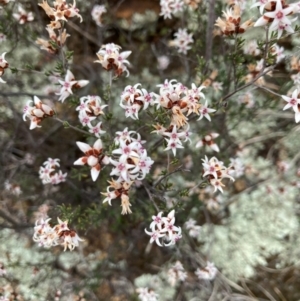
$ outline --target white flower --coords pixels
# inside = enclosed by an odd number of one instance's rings
[[[99,27],[103,26],[102,21],[102,14],[107,12],[106,7],[105,9],[105,5],[94,5],[93,9],[92,10],[91,15],[93,19],[96,23]]]
[[[129,73],[129,72],[126,65],[130,64],[128,60],[127,59],[128,57],[131,53],[131,51],[120,52],[121,47],[113,43],[108,44],[102,45],[100,49],[96,54],[98,58],[96,62],[101,64],[103,68],[107,70],[107,71],[112,70],[114,70],[116,77],[120,76],[124,71],[128,77]]]
[[[152,216],[153,220],[151,224],[150,225],[151,231],[145,230],[146,233],[151,236],[150,243],[152,243],[155,241],[157,245],[162,246],[167,246],[174,245],[181,237],[181,228],[174,225],[175,221],[175,210],[173,210],[166,216],[168,217],[162,217],[162,212],[161,212],[156,216]],[[167,243],[163,243],[163,241],[168,241]]]
[[[192,34],[188,34],[187,31],[187,29],[185,28],[183,29],[181,28],[174,34],[175,38],[171,43],[171,45],[177,47],[179,53],[187,54],[187,51],[191,49],[190,43],[191,45],[194,41],[192,37]]]
[[[70,70],[67,70],[67,71],[64,82],[63,80],[58,80],[62,87],[59,93],[56,93],[56,95],[59,95],[59,101],[65,102],[63,101],[73,93],[72,89],[80,88],[85,86],[90,82],[87,80],[78,80],[80,81],[75,80],[75,78],[73,74]]]
[[[200,280],[204,279],[205,280],[213,280],[216,276],[218,270],[217,269],[214,265],[215,264],[208,261],[206,267],[202,269],[200,269],[198,268],[195,273]]]
[[[177,261],[168,271],[168,281],[171,285],[172,286],[176,286],[174,285],[178,282],[176,281],[185,281],[186,277],[187,279],[187,274],[184,269],[180,261]]]
[[[23,120],[26,121],[26,118],[29,118],[31,122],[30,126],[30,130],[31,130],[37,127],[41,127],[40,124],[43,119],[47,117],[52,117],[54,114],[54,110],[53,112],[52,108],[47,105],[42,103],[40,99],[36,96],[34,96],[34,105],[32,106],[28,105],[32,103],[32,101],[31,100],[26,103],[28,104],[24,107],[23,112]]]
[[[27,22],[33,21],[34,19],[32,12],[26,12],[20,4],[18,6],[18,13],[13,13],[13,17],[20,23],[18,24],[23,24]]]
[[[74,162],[74,165],[87,165],[91,167],[91,176],[93,181],[96,181],[99,175],[101,168],[101,166],[102,160],[104,164],[105,162],[104,158],[106,157],[102,154],[102,143],[101,139],[97,139],[94,144],[93,147],[85,143],[81,142],[76,142],[77,145],[80,149],[85,155]]]

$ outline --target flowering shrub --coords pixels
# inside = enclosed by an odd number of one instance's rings
[[[0,195],[0,237],[4,242],[0,247],[0,300],[134,300],[264,300],[300,300],[299,292],[290,286],[298,287],[299,262],[299,211],[300,163],[298,135],[300,116],[300,28],[297,19],[300,13],[300,2],[284,0],[245,1],[241,0],[178,0],[140,1],[139,6],[118,0],[95,3],[63,0],[19,1],[0,0],[0,42],[1,48],[0,67],[1,177],[3,185]]]

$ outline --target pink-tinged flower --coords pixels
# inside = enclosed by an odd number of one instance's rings
[[[104,193],[101,192],[102,196],[103,195],[107,197],[103,200],[103,203],[108,202],[108,203],[111,207],[112,203],[111,205],[111,200],[117,198],[119,195],[118,191],[115,190],[111,191],[112,187],[114,190],[114,187],[110,186],[107,187],[107,191],[108,192]]]
[[[104,69],[108,70],[106,71],[114,70],[116,77],[120,76],[124,71],[128,77],[129,73],[129,72],[126,65],[130,65],[129,61],[127,60],[128,56],[132,53],[129,51],[120,52],[121,47],[113,43],[102,45],[100,49],[96,54],[98,58],[99,59],[94,62],[100,63]]]
[[[145,230],[146,233],[151,236],[150,243],[156,242],[158,246],[167,246],[174,245],[181,237],[181,228],[174,225],[175,221],[175,210],[172,210],[168,215],[167,217],[162,217],[162,212],[161,212],[156,216],[152,217],[153,221],[151,222],[150,227],[151,231]],[[169,242],[162,244],[163,239],[164,240]]]
[[[57,169],[60,165],[59,163],[60,159],[56,159],[48,158],[48,160],[43,163],[44,167],[42,165],[40,168],[39,172],[40,180],[41,178],[43,184],[51,183],[51,184],[55,185],[65,181],[67,176],[67,172],[63,174],[61,170],[56,171],[58,170]]]
[[[94,95],[89,95],[80,98],[80,106],[79,106],[75,109],[81,111],[86,111],[86,113],[90,116],[96,116],[103,115],[104,113],[103,109],[107,107],[109,105],[101,105],[102,100],[101,97]]]
[[[93,181],[96,181],[99,175],[101,168],[101,163],[103,162],[104,164],[108,163],[106,159],[104,158],[106,157],[102,152],[102,143],[101,139],[97,139],[93,146],[93,147],[85,143],[81,142],[76,142],[81,151],[84,152],[85,155],[74,162],[74,165],[87,165],[91,167],[91,176]]]
[[[100,135],[102,135],[107,132],[103,130],[102,129],[102,122],[99,122],[95,125],[94,126],[89,123],[88,125],[89,127],[89,132],[94,134],[97,138],[100,138]]]
[[[79,241],[82,241],[74,230],[69,229],[68,225],[68,221],[63,221],[58,218],[58,223],[53,227],[50,226],[49,221],[51,220],[50,218],[45,220],[41,219],[37,220],[35,225],[34,230],[33,240],[39,243],[39,245],[44,247],[49,248],[53,246],[60,245],[64,246],[64,252],[68,247],[71,251],[79,245]]]
[[[73,89],[81,88],[85,86],[90,82],[87,80],[78,80],[80,81],[75,80],[73,73],[69,70],[68,69],[64,81],[60,80],[58,80],[62,87],[59,93],[56,93],[56,95],[59,95],[59,101],[65,102],[63,101],[72,94],[73,94],[72,88]]]
[[[226,168],[223,162],[218,160],[216,157],[212,157],[209,161],[205,155],[205,159],[202,159],[203,163],[202,164],[204,168],[204,170],[203,177],[207,177],[210,182],[210,184],[214,187],[214,191],[219,190],[223,193],[222,187],[226,186],[222,183],[222,178],[228,178],[234,182],[234,178],[230,175],[230,169],[231,167]]]
[[[28,105],[32,103],[32,101],[28,101],[26,106],[24,107],[23,112],[24,112],[23,116],[23,120],[26,121],[26,118],[29,118],[31,122],[30,126],[30,130],[31,130],[37,127],[41,127],[40,124],[43,119],[47,117],[52,117],[54,114],[54,110],[53,112],[52,108],[47,105],[42,103],[40,99],[36,96],[34,96],[34,105],[32,106]]]
[[[177,14],[175,13],[183,11],[184,7],[185,4],[183,0],[160,0],[160,2],[161,10],[160,15],[164,17],[164,19],[170,18],[170,19],[172,18],[172,14]]]
[[[161,246],[161,247],[163,246],[160,241],[159,239],[165,236],[165,234],[160,232],[159,230],[152,230],[151,232],[146,229],[145,230],[146,234],[150,235],[151,239],[150,237],[150,243],[153,243],[155,241],[157,245]]]
[[[287,97],[289,96],[282,95],[282,97],[287,103],[283,109],[284,110],[285,110],[292,107],[295,113],[295,121],[297,124],[300,120],[300,109],[299,111],[300,102],[299,93],[297,88],[292,94],[292,97]]]
[[[199,110],[200,117],[197,119],[200,120],[204,117],[210,121],[211,121],[211,118],[209,114],[214,112],[217,110],[209,108],[207,105],[207,101],[206,100],[205,105],[202,105]]]
[[[54,228],[55,231],[59,234],[63,231],[69,230],[68,225],[68,221],[63,221],[59,219],[61,218],[57,218],[58,222],[58,223]]]
[[[44,9],[45,12],[51,20],[54,20],[54,22],[67,21],[71,18],[76,16],[76,17],[80,18],[80,22],[82,22],[82,18],[80,14],[79,15],[79,10],[76,6],[76,1],[74,0],[73,5],[69,4],[65,1],[59,0],[53,2],[53,7],[50,7],[47,1],[43,0],[43,2],[38,4]],[[61,25],[57,25],[57,29],[61,27]]]
[[[26,12],[20,4],[18,6],[18,13],[13,13],[13,17],[20,23],[18,24],[22,24],[33,21],[34,19],[32,12]]]
[[[200,269],[198,268],[195,273],[200,280],[213,280],[216,276],[218,271],[216,267],[215,268],[214,263],[208,262],[205,268]]]
[[[152,216],[152,220],[153,220],[150,225],[150,229],[154,230],[156,226],[157,227],[160,229],[158,230],[161,230],[162,222],[162,216],[163,212],[160,212],[156,215],[158,216]]]
[[[111,159],[110,158],[110,163],[114,165],[115,166],[112,170],[110,174],[112,176],[116,176],[120,177],[121,180],[126,182],[130,182],[131,180],[136,178],[136,174],[132,174],[132,169],[136,166],[128,163],[124,155],[123,157],[120,157],[118,161]]]
[[[291,97],[290,97],[283,95],[281,96],[287,103],[283,109],[284,110],[285,110],[292,107],[295,112],[298,112],[298,106],[300,103],[300,98],[298,98],[298,89],[295,89]]]
[[[282,5],[282,1],[280,0],[276,0],[276,7],[275,11],[269,12],[267,12],[264,14],[266,17],[274,19],[270,28],[271,29],[277,26],[280,22],[286,24],[291,24],[291,22],[286,16],[290,14],[292,12],[293,8],[289,6],[290,7],[283,8]]]
[[[254,25],[255,26],[264,26],[271,22],[272,22],[270,26],[270,30],[275,31],[277,30],[278,32],[277,38],[280,38],[284,30],[289,31],[287,32],[293,33],[294,31],[292,27],[291,28],[291,23],[297,19],[295,18],[291,20],[287,17],[287,16],[293,13],[294,9],[295,8],[291,5],[287,5],[283,6],[282,0],[278,0],[274,1],[268,1],[267,3],[263,3],[263,7],[266,8],[268,4],[268,10],[270,11],[265,12],[262,17],[259,18]],[[274,8],[273,6],[274,2],[276,6]]]
[[[79,246],[79,242],[84,240],[79,237],[77,233],[73,230],[67,230],[62,232],[61,232],[59,236],[59,241],[62,246],[64,246],[64,251],[68,250],[67,249],[67,248],[71,251],[72,251],[77,247]]]
[[[187,53],[187,51],[191,49],[190,43],[191,45],[194,41],[192,37],[192,34],[188,34],[187,31],[187,29],[185,28],[183,29],[181,28],[174,34],[175,38],[170,44],[172,46],[174,46],[178,48],[178,53],[188,54]]]

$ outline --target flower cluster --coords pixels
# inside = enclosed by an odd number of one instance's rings
[[[282,35],[284,30],[290,33],[295,32],[291,25],[297,18],[297,17],[293,19],[289,19],[287,16],[292,14],[299,13],[300,9],[299,5],[297,3],[289,5],[284,2],[286,1],[278,0],[274,0],[262,1],[260,0],[251,7],[259,7],[260,13],[263,15],[255,22],[254,26],[264,26],[271,23],[269,29],[272,31],[277,31],[277,38],[280,38]]]
[[[67,21],[71,18],[76,16],[76,17],[80,18],[81,23],[82,22],[82,18],[80,14],[79,15],[79,10],[76,6],[76,2],[74,0],[73,5],[69,4],[67,4],[65,0],[59,0],[53,1],[53,7],[50,7],[46,0],[42,0],[44,1],[38,5],[44,9],[45,12],[52,21],[51,24],[52,27],[57,29],[61,28],[62,24],[60,23],[63,21]]]
[[[165,80],[164,84],[157,85],[160,89],[159,94],[154,94],[155,100],[153,101],[153,105],[157,105],[157,107],[167,111],[168,115],[171,115],[171,123],[165,127],[163,125],[159,124],[154,125],[154,132],[163,136],[167,142],[167,147],[165,150],[171,149],[175,157],[177,148],[183,148],[182,142],[190,141],[189,137],[190,133],[189,131],[188,116],[193,113],[199,116],[198,120],[200,120],[204,117],[211,121],[209,114],[216,111],[207,107],[207,100],[204,105],[201,101],[206,98],[201,91],[205,86],[196,87],[193,83],[191,89],[189,89],[181,83],[174,80],[169,81]]]
[[[136,290],[138,294],[138,298],[142,301],[158,301],[158,294],[156,294],[153,290],[148,288],[149,287],[140,287],[142,288],[137,288]]]
[[[78,80],[80,81],[75,80],[75,78],[73,74],[70,70],[67,70],[67,72],[65,76],[65,80],[58,80],[58,81],[61,85],[61,89],[59,93],[55,93],[60,96],[59,99],[59,101],[65,102],[63,101],[72,94],[74,94],[73,93],[72,89],[76,89],[81,88],[87,85],[90,82],[87,80]]]
[[[53,1],[53,7],[50,7],[47,0],[43,0],[43,2],[39,4],[43,9],[50,19],[50,23],[47,25],[46,29],[48,32],[50,40],[46,40],[38,38],[36,42],[42,49],[52,54],[57,54],[62,48],[65,45],[67,37],[69,37],[69,34],[67,34],[66,29],[62,30],[63,25],[62,23],[69,20],[71,18],[77,16],[82,22],[82,18],[77,7],[76,8],[76,3],[74,0],[73,5],[67,4],[66,0],[59,0]],[[65,99],[63,97],[62,101]]]
[[[101,98],[98,96],[93,95],[89,95],[80,98],[80,105],[75,109],[80,112],[79,113],[79,117],[78,115],[80,121],[83,126],[87,126],[89,128],[89,132],[94,134],[97,138],[100,138],[100,135],[104,134],[105,132],[102,128],[102,123],[101,121],[97,122],[96,118],[104,114],[103,109],[108,106],[106,105],[101,105]]]
[[[43,119],[47,117],[52,117],[54,114],[54,110],[53,112],[52,108],[47,105],[42,103],[40,99],[36,96],[34,96],[34,102],[30,100],[27,103],[23,110],[24,114],[23,115],[23,120],[26,121],[26,117],[27,117],[31,120],[30,126],[30,130],[31,130],[37,127],[41,127],[40,124]],[[29,104],[34,103],[33,107]]]
[[[206,145],[210,147],[213,150],[217,152],[219,152],[220,151],[218,146],[214,141],[213,139],[217,138],[220,135],[217,133],[211,133],[206,135],[196,144],[196,148],[198,148]]]
[[[109,162],[109,158],[103,154],[103,148],[101,139],[97,139],[92,147],[88,144],[81,142],[76,142],[76,143],[79,148],[85,155],[74,162],[74,165],[87,165],[91,167],[91,176],[93,181],[96,181],[100,173],[101,169],[101,164],[108,164]]]
[[[54,29],[50,26],[47,26],[46,29],[49,35],[50,40],[46,40],[39,38],[36,40],[36,44],[40,45],[40,48],[52,54],[58,54],[60,50],[60,48],[64,46],[67,38],[71,35],[67,34],[66,29],[65,29],[60,33],[56,33]]]
[[[102,45],[100,49],[96,54],[98,58],[99,59],[94,62],[100,63],[104,69],[108,70],[106,71],[114,70],[115,75],[116,77],[120,76],[124,71],[128,77],[129,73],[129,72],[126,65],[130,64],[128,60],[127,61],[128,56],[132,53],[129,51],[120,52],[121,47],[113,43],[109,43],[109,44]]]
[[[248,20],[241,24],[241,8],[239,4],[235,4],[232,8],[230,8],[223,12],[225,19],[221,19],[219,16],[216,21],[215,25],[218,26],[223,34],[228,35],[243,33],[250,27],[253,25],[251,19]]]
[[[133,119],[138,119],[138,115],[139,111],[143,108],[144,110],[148,108],[149,104],[152,104],[153,100],[153,93],[148,93],[146,89],[143,88],[139,89],[140,84],[137,84],[133,86],[130,85],[126,86],[124,90],[121,95],[121,100],[120,105],[125,111],[125,115],[126,117],[130,117]]]
[[[151,222],[150,227],[151,231],[145,230],[146,233],[151,236],[150,241],[151,244],[155,241],[158,246],[168,246],[173,245],[182,237],[181,232],[182,232],[181,228],[174,225],[175,221],[175,210],[173,210],[165,217],[162,216],[163,212],[159,212],[157,216],[152,216],[153,221]],[[166,241],[167,243],[164,242]]]
[[[284,48],[279,46],[276,44],[275,44],[271,47],[270,52],[270,54],[275,57],[276,61],[276,63],[278,63],[284,59],[285,57],[284,52]]]
[[[206,267],[202,269],[200,269],[198,268],[195,273],[197,277],[201,280],[213,280],[216,276],[218,271],[216,267],[213,265],[215,264],[208,261]]]
[[[26,12],[23,7],[19,4],[18,5],[18,13],[13,13],[13,16],[21,25],[26,23],[29,22],[33,21],[34,19],[32,12]]]
[[[194,41],[192,37],[192,34],[188,34],[187,29],[185,28],[183,29],[179,28],[177,32],[175,34],[174,33],[175,39],[171,41],[170,45],[176,47],[179,53],[187,54],[187,51],[191,49],[191,45]]]
[[[58,184],[66,181],[67,173],[62,173],[61,169],[57,171],[57,168],[60,167],[59,161],[61,160],[57,159],[48,158],[39,169],[39,176],[42,181],[43,184],[47,184],[50,183],[54,185],[54,184]]]
[[[10,183],[7,179],[4,183],[4,187],[6,191],[7,191],[13,195],[18,196],[22,193],[21,187],[18,184],[14,183]]]
[[[170,286],[175,286],[175,284],[179,281],[183,281],[187,278],[187,274],[184,269],[180,261],[177,261],[168,271],[168,282],[172,285]]]
[[[104,5],[94,5],[93,9],[92,10],[91,15],[93,19],[96,23],[98,26],[102,26],[103,25],[102,22],[102,14],[107,12],[107,11]]]
[[[244,81],[247,83],[248,83],[256,79],[260,73],[264,70],[264,60],[262,59],[253,64],[252,63],[247,65],[248,71],[249,73],[244,77]],[[261,86],[265,85],[265,81],[263,77],[263,75],[256,80],[255,84]]]
[[[114,166],[110,174],[110,175],[118,178],[109,182],[110,185],[107,188],[107,192],[101,194],[107,197],[103,201],[103,203],[108,202],[111,206],[111,200],[119,197],[121,198],[122,214],[131,213],[129,199],[129,190],[134,182],[134,181],[139,180],[139,181],[143,180],[150,171],[153,161],[150,157],[148,157],[146,149],[141,145],[146,141],[142,141],[140,134],[134,131],[129,131],[126,127],[123,132],[116,132],[115,144],[119,147],[111,152],[114,158],[110,158],[110,163]]]
[[[218,190],[222,192],[224,192],[223,191],[222,187],[226,186],[222,183],[223,178],[228,178],[233,181],[235,181],[233,177],[229,175],[231,168],[231,167],[226,168],[223,162],[218,160],[216,157],[212,157],[212,158],[208,160],[208,159],[205,155],[205,159],[202,159],[203,163],[202,164],[204,168],[204,172],[203,177],[207,177],[211,185],[214,187],[215,191]]]
[[[298,91],[298,89],[295,89],[291,96],[291,97],[283,95],[282,96],[282,97],[287,103],[283,109],[284,110],[291,108],[294,110],[295,114],[295,121],[297,124],[300,120],[300,109],[299,111],[300,103],[300,94]]]
[[[188,231],[189,235],[192,237],[198,237],[201,231],[201,226],[197,225],[196,226],[196,221],[194,219],[190,218],[186,223],[185,221],[185,227]]]
[[[2,83],[6,83],[2,78],[2,77],[4,74],[6,67],[7,69],[9,65],[8,63],[5,59],[6,52],[5,52],[1,55],[0,60],[0,82]]]
[[[170,15],[183,11],[184,7],[185,4],[183,0],[160,0],[160,2],[161,10],[160,15],[164,17],[164,19],[170,18],[171,20],[172,16]]]
[[[37,220],[35,224],[34,231],[33,240],[39,244],[39,246],[42,246],[46,248],[51,248],[49,247],[60,245],[64,247],[64,251],[67,249],[74,250],[75,247],[78,247],[79,241],[83,241],[74,230],[70,230],[68,226],[68,221],[61,221],[58,217],[58,223],[53,227],[49,224],[50,218],[45,220],[43,219]]]

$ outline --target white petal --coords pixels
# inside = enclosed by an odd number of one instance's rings
[[[94,167],[98,162],[98,158],[97,158],[94,156],[89,156],[87,162],[88,165],[92,167]]]
[[[78,82],[77,80],[76,86],[79,86],[80,88],[85,86],[90,82],[87,80],[79,80]]]
[[[254,27],[261,26],[263,26],[267,24],[268,23],[267,19],[262,16],[263,17],[261,17],[255,22]]]
[[[99,175],[100,172],[100,168],[99,170],[95,167],[94,166],[91,170],[91,176],[93,181],[96,181]]]
[[[101,139],[97,139],[99,140],[96,140],[93,146],[93,148],[99,151],[101,150],[103,146],[102,147],[102,143]]]
[[[83,160],[83,158],[87,158],[86,157],[82,157],[80,158],[73,163],[75,165],[85,165],[86,164]]]
[[[85,153],[86,152],[92,149],[93,148],[89,145],[85,143],[81,142],[76,142],[77,145],[81,151]]]
[[[219,148],[217,144],[213,144],[209,146],[212,147],[210,148],[217,152],[219,152]]]

